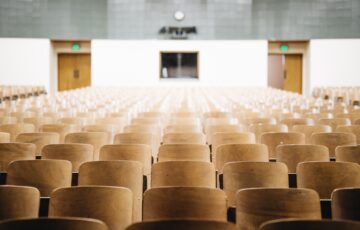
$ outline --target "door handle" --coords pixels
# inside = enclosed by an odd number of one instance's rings
[[[76,80],[77,79],[80,77],[80,71],[78,69],[74,69],[76,70],[73,70],[73,76]]]

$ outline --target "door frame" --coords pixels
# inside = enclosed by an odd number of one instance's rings
[[[305,40],[297,41],[289,41],[283,40],[285,41],[268,41],[268,55],[273,54],[280,54],[284,55],[289,54],[302,54],[302,95],[309,96],[311,95],[310,82],[310,61],[309,54],[310,56],[309,50],[310,46],[309,45],[309,41]],[[283,44],[287,44],[289,48],[287,52],[282,52],[279,47]]]
[[[50,65],[50,95],[55,95],[58,91],[58,55],[61,54],[90,54],[91,64],[92,65],[91,44],[91,40],[52,40],[51,42]],[[77,43],[81,46],[79,50],[72,50],[72,45],[73,43]],[[92,82],[92,76],[90,76],[90,82]],[[93,66],[90,66],[91,70]]]

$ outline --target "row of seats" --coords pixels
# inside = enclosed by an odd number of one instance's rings
[[[9,86],[1,85],[0,88],[0,103],[7,100],[15,100],[19,98],[25,98],[31,96],[37,96],[42,94],[46,94],[46,92],[45,87],[41,86]]]
[[[183,89],[129,89],[99,88],[78,90],[61,93],[55,97],[43,96],[21,99],[0,109],[1,117],[10,120],[13,116],[16,121],[0,125],[4,143],[0,144],[1,180],[7,184],[0,187],[4,192],[4,199],[0,201],[4,208],[0,213],[11,215],[28,210],[32,215],[15,217],[36,218],[45,208],[50,221],[67,221],[59,217],[91,217],[105,222],[109,229],[122,229],[170,224],[176,219],[181,222],[190,219],[199,219],[198,227],[209,221],[220,222],[218,228],[258,229],[263,222],[284,218],[322,219],[325,209],[332,209],[332,218],[358,220],[356,204],[359,196],[360,176],[358,135],[356,122],[358,111],[357,106],[317,99],[308,99],[298,95],[271,89],[232,89],[218,90],[209,88]],[[32,202],[21,211],[14,200],[27,202],[16,197],[16,189],[33,190]],[[342,124],[332,123],[337,119],[345,119],[348,123]],[[318,124],[324,119],[331,119],[329,124]],[[337,193],[347,194],[338,199]],[[345,131],[339,130],[343,126],[350,129]],[[225,221],[236,222],[233,226]],[[12,217],[5,215],[4,220]]]

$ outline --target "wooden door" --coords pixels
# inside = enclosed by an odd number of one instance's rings
[[[90,54],[58,54],[58,91],[70,90],[73,89],[90,86],[91,84],[91,58]]]
[[[284,56],[280,54],[269,54],[268,57],[268,87],[276,88],[279,89],[283,89],[284,85]]]
[[[285,55],[285,63],[284,84],[284,90],[289,91],[295,92],[301,94],[302,92],[302,55],[300,54],[287,54],[289,55]]]

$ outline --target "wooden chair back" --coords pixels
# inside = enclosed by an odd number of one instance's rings
[[[37,188],[40,192],[41,196],[50,196],[51,192],[57,188],[64,187],[71,187],[71,164],[69,161],[59,160],[22,160],[20,161],[15,161],[9,164],[7,174],[6,183],[10,185],[17,185],[32,186]]]
[[[345,162],[304,162],[297,165],[297,188],[308,188],[317,191],[321,199],[330,199],[333,191],[338,188],[351,187],[360,187],[360,165],[355,163]]]

